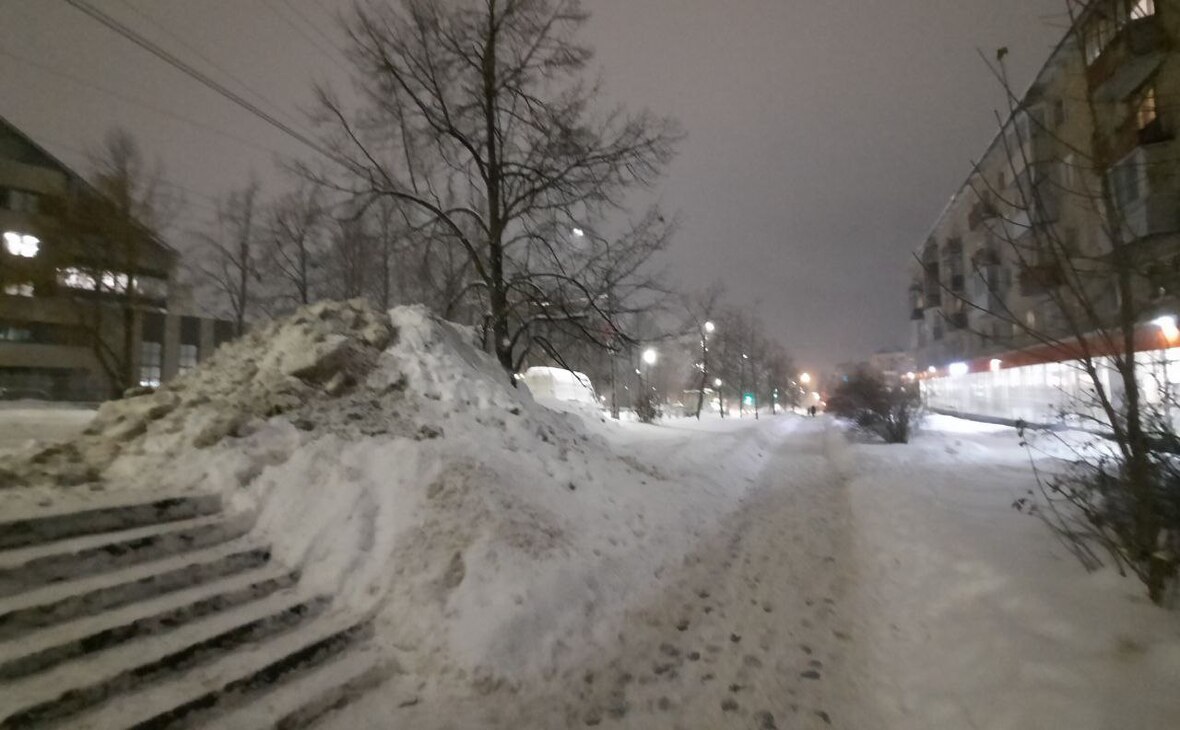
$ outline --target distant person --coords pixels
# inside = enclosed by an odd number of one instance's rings
[[[813,405],[813,406],[809,407],[808,412],[810,417],[815,417],[817,414],[817,407]]]

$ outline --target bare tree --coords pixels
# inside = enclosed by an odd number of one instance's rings
[[[109,132],[91,159],[90,188],[82,189],[68,199],[52,202],[62,207],[50,217],[57,222],[59,239],[71,250],[70,258],[78,264],[58,274],[58,286],[71,295],[81,328],[109,382],[112,397],[137,384],[135,345],[140,312],[161,306],[167,295],[168,281],[176,254],[159,240],[158,231],[168,225],[181,200],[166,186],[161,165],[148,163],[134,138],[126,130],[116,129]]]
[[[221,299],[234,321],[236,334],[240,336],[244,332],[246,319],[254,312],[257,285],[261,282],[260,266],[261,256],[258,195],[260,186],[257,181],[251,181],[243,189],[229,193],[218,205],[216,217],[211,230],[197,234],[204,248],[200,255],[199,267],[217,297]]]
[[[628,189],[653,183],[670,159],[678,131],[671,121],[644,113],[629,116],[618,110],[598,119],[591,111],[598,89],[579,80],[592,56],[574,37],[588,17],[577,0],[482,0],[478,2],[435,2],[407,0],[396,4],[359,3],[346,24],[363,112],[352,115],[326,90],[319,93],[328,146],[350,173],[342,177],[316,176],[319,181],[356,197],[362,204],[388,197],[404,203],[415,226],[445,230],[438,238],[458,247],[465,259],[463,295],[479,302],[486,341],[506,371],[514,371],[536,325],[552,310],[554,319],[569,316],[553,306],[552,297],[581,304],[580,318],[611,319],[578,270],[569,269],[580,235],[621,205]]]
[[[304,185],[284,195],[270,207],[268,225],[268,245],[265,258],[268,272],[273,274],[277,288],[273,295],[278,309],[282,311],[312,302],[318,295],[322,286],[322,271],[327,250],[325,240],[328,230],[328,211],[321,191],[309,185]]]

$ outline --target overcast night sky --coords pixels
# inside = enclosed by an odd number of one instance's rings
[[[1063,0],[584,0],[593,17],[586,31],[612,103],[674,115],[689,134],[659,193],[667,208],[681,213],[685,221],[668,261],[680,282],[697,287],[722,278],[735,302],[757,304],[770,333],[782,340],[806,368],[862,357],[882,347],[907,346],[906,269],[910,250],[917,246],[996,128],[992,112],[1003,99],[975,50],[1009,46],[1012,74],[1021,91],[1062,31]],[[0,112],[67,162],[81,167],[87,151],[115,124],[130,128],[148,152],[162,160],[170,179],[187,189],[189,208],[176,228],[192,228],[211,212],[211,198],[243,184],[252,170],[276,193],[281,184],[274,171],[273,154],[303,155],[302,147],[59,0],[0,0]],[[262,92],[258,103],[300,123],[313,79],[347,85],[343,59],[319,32],[338,38],[330,12],[350,3],[333,0],[96,0],[97,5],[229,86]]]

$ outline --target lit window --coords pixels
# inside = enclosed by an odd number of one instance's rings
[[[76,267],[67,267],[58,270],[58,284],[69,288],[93,291],[97,289],[97,283],[95,277],[91,274]]]
[[[102,290],[107,291],[112,291],[118,293],[125,293],[127,289],[129,277],[125,274],[108,271],[104,271],[101,276]]]
[[[32,330],[25,327],[22,327],[0,323],[0,341],[11,342],[31,342],[33,338],[33,334]]]
[[[198,360],[198,349],[197,345],[191,344],[181,344],[179,348],[179,361],[178,368],[180,373],[185,373],[191,371],[196,367]]]
[[[160,385],[162,370],[162,345],[158,342],[145,342],[141,343],[140,356],[140,374],[139,385],[147,387],[155,387]]]
[[[4,285],[4,294],[11,296],[15,296],[30,297],[34,296],[34,285],[30,282],[18,282],[14,283],[9,283]]]
[[[4,237],[5,247],[10,255],[28,258],[35,257],[38,253],[40,244],[40,240],[35,236],[13,232],[5,232]]]
[[[1136,106],[1136,113],[1138,129],[1143,130],[1153,124],[1158,118],[1158,110],[1156,90],[1153,86],[1149,86],[1141,92],[1137,99]]]
[[[148,298],[155,299],[164,299],[167,295],[167,281],[156,277],[144,276],[136,276],[133,280],[133,285],[136,293]]]
[[[1137,0],[1131,11],[1131,19],[1140,19],[1152,16],[1156,13],[1154,0]]]

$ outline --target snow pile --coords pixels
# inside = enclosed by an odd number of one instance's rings
[[[307,307],[291,318],[270,325],[220,348],[207,364],[187,375],[178,378],[151,394],[104,404],[80,438],[9,459],[0,469],[11,485],[54,483],[72,485],[125,476],[106,472],[119,457],[146,456],[155,457],[137,461],[137,466],[167,466],[170,458],[195,449],[205,449],[232,435],[240,435],[251,420],[291,412],[321,398],[339,395],[357,384],[392,338],[392,328],[388,318],[359,300],[343,304],[327,303]]]
[[[602,423],[591,433],[577,416],[551,411],[535,403],[525,388],[516,388],[494,359],[473,346],[472,332],[437,319],[421,307],[400,308],[386,314],[352,302],[318,304],[225,347],[199,369],[149,395],[105,405],[83,437],[3,465],[24,484],[101,482],[108,488],[220,491],[238,508],[257,511],[256,535],[271,542],[278,560],[303,568],[303,584],[332,594],[339,605],[377,615],[378,638],[406,670],[441,681],[511,686],[554,673],[614,637],[609,627],[629,602],[660,589],[662,569],[687,553],[694,539],[734,506],[750,483],[739,478],[729,487],[715,474],[693,478],[708,457],[697,454],[663,474],[606,442]],[[763,444],[751,444],[748,462],[756,468]]]

